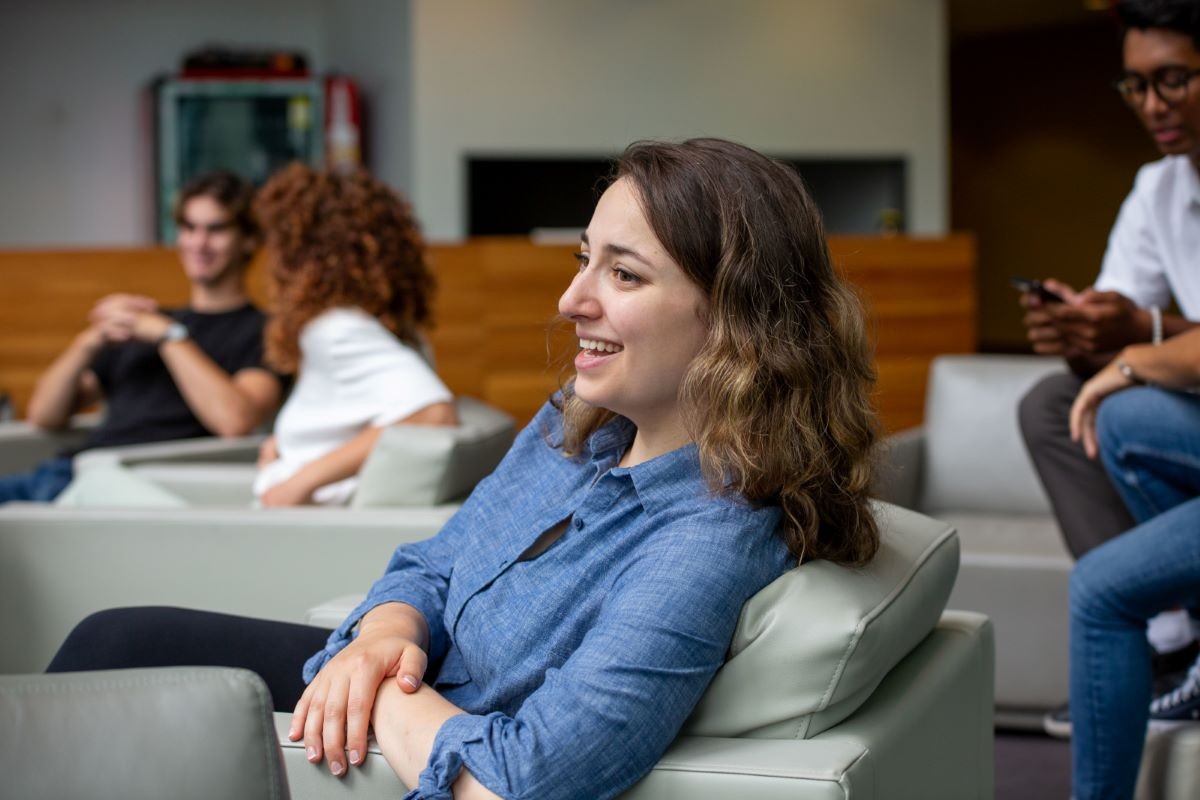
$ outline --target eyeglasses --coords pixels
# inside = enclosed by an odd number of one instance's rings
[[[1168,106],[1178,105],[1186,99],[1190,82],[1195,77],[1200,75],[1200,69],[1190,70],[1184,67],[1168,66],[1155,71],[1148,80],[1144,75],[1129,71],[1113,82],[1113,87],[1130,107],[1139,108],[1144,103],[1148,87],[1152,88],[1157,96]]]

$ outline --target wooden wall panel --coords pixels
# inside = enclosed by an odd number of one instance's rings
[[[570,325],[555,324],[558,298],[574,273],[573,245],[539,246],[522,239],[482,238],[459,244],[432,245],[429,257],[440,288],[435,305],[436,326],[430,335],[440,373],[455,393],[475,395],[526,422],[561,380],[576,346]],[[917,423],[922,419],[925,381],[931,357],[942,352],[971,352],[975,345],[975,244],[968,234],[938,239],[832,237],[830,244],[835,260],[861,292],[876,346],[880,383],[875,397],[886,427],[893,431]],[[85,324],[87,311],[100,296],[117,290],[148,294],[167,304],[183,303],[188,290],[172,250],[155,249],[84,251],[0,251],[0,386],[23,409],[38,374]],[[251,294],[266,306],[262,266],[252,267]]]

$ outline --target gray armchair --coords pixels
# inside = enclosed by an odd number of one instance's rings
[[[932,365],[927,391],[924,426],[891,436],[876,496],[947,522],[958,529],[962,545],[962,563],[950,602],[951,607],[979,611],[992,619],[996,640],[996,697],[998,722],[1019,727],[1040,727],[1041,713],[1067,700],[1068,580],[1073,563],[1025,449],[1017,423],[1017,405],[1022,396],[1040,377],[1066,368],[1060,359],[1031,356],[968,355],[939,357]]]
[[[0,674],[42,671],[73,626],[93,611],[128,605],[176,605],[302,623],[305,609],[334,594],[365,590],[378,578],[397,544],[426,538],[436,533],[454,512],[455,506],[405,510],[402,514],[390,509],[355,510],[310,508],[269,510],[167,509],[66,509],[44,504],[12,504],[0,510],[0,642]]]
[[[958,539],[949,525],[881,504],[876,510],[885,532],[880,556],[863,569],[848,569],[817,561],[790,571],[750,600],[742,611],[727,663],[718,673],[681,734],[651,773],[622,796],[630,800],[761,798],[943,798],[957,800],[992,797],[993,758],[992,709],[993,652],[990,624],[979,614],[943,610],[958,564]],[[369,752],[367,772],[351,769],[349,779],[340,781],[304,760],[303,745],[286,740],[289,715],[275,715],[293,795],[298,798],[396,798],[401,786],[376,749]],[[358,598],[345,597],[312,610],[309,623],[336,626]]]
[[[8,474],[30,470],[43,460],[53,457],[63,450],[79,446],[99,421],[100,414],[75,415],[65,429],[52,431],[38,428],[24,421],[12,421],[0,422],[0,475]]]
[[[248,507],[254,500],[252,489],[257,454],[264,435],[227,439],[205,439],[91,450],[75,458],[76,480],[62,495],[58,505],[80,508],[225,508]],[[474,398],[462,397],[456,399],[460,423],[456,426],[393,425],[384,430],[359,474],[359,487],[351,504],[355,508],[432,506],[461,501],[501,461],[517,432],[512,417]]]
[[[0,676],[0,772],[5,798],[79,798],[137,800],[237,798],[247,800],[287,800],[288,789],[272,724],[270,695],[259,677],[241,669],[185,668],[69,673],[49,675]]]

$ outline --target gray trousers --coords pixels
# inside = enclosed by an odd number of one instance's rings
[[[1072,374],[1057,373],[1044,378],[1025,395],[1019,406],[1019,422],[1026,446],[1047,495],[1069,550],[1077,559],[1093,548],[1133,527],[1134,522],[1101,464],[1087,458],[1081,444],[1071,441],[1069,430],[1069,410],[1084,381]]]

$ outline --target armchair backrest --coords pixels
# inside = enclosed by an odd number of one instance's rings
[[[389,506],[433,506],[465,498],[477,483],[493,471],[511,446],[516,434],[515,422],[512,417],[486,404],[468,397],[459,397],[456,401],[459,418],[458,426],[395,425],[384,430],[359,474],[359,485],[351,504],[356,508]]]
[[[809,562],[783,575],[752,598],[743,609],[728,658],[685,727],[684,733],[703,736],[808,739],[846,719],[865,701],[894,666],[931,631],[941,615],[958,572],[958,538],[952,527],[914,512],[878,502],[873,506],[883,534],[880,551],[871,563],[856,570],[821,561]]]
[[[1052,512],[1026,451],[1017,420],[1019,401],[1033,385],[1047,375],[1065,370],[1062,359],[1036,356],[974,354],[962,356],[940,356],[932,362],[927,391],[925,417],[925,443],[920,508],[931,515],[941,511],[1047,514]]]
[[[123,800],[157,800],[161,798],[267,798],[287,800],[288,790],[274,727],[271,698],[261,679],[249,671],[233,669],[190,667],[33,675],[0,675],[0,764],[5,796],[116,798]]]

